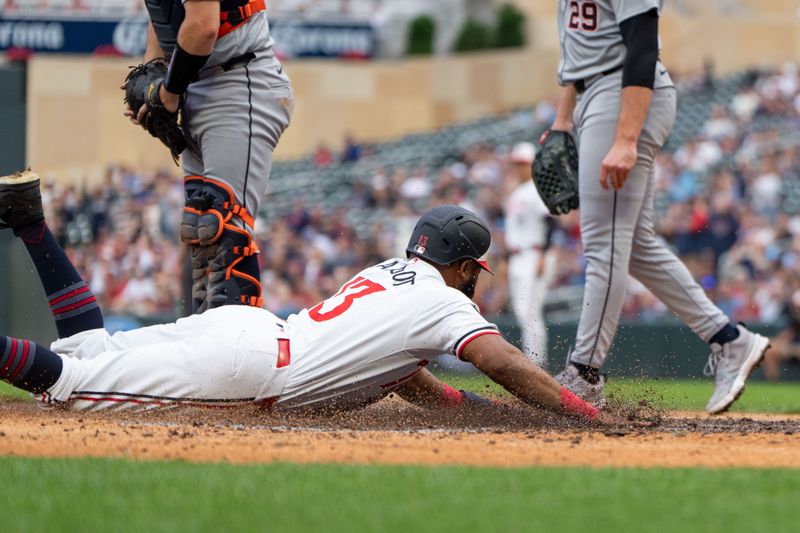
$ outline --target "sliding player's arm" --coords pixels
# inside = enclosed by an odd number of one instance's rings
[[[472,392],[459,390],[441,381],[425,368],[408,380],[392,390],[405,400],[421,407],[431,409],[442,407],[453,407],[465,405],[491,405],[495,403]]]
[[[530,405],[552,411],[594,419],[598,414],[598,410],[588,403],[580,399],[563,387],[543,370],[524,356],[521,352],[497,334],[477,337],[464,347],[460,353],[462,359],[470,362],[483,373],[521,400]]]

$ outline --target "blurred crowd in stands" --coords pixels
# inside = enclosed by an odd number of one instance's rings
[[[144,175],[119,167],[109,168],[104,184],[87,190],[60,184],[49,179],[44,179],[43,200],[49,225],[95,293],[106,310],[119,314],[148,315],[176,315],[182,294],[179,279],[182,265],[181,251],[178,245],[179,218],[183,207],[183,182],[174,175],[162,174]]]
[[[800,129],[800,77],[794,65],[773,72],[754,75],[726,105],[714,107],[703,129],[674,151],[659,154],[655,170],[658,229],[714,299],[735,321],[778,323],[794,294],[800,294]],[[290,211],[267,224],[262,218],[257,226],[266,307],[282,316],[323,300],[364,266],[401,254],[419,213],[440,203],[456,203],[477,211],[492,224],[494,240],[489,259],[496,276],[484,276],[475,298],[486,314],[506,312],[508,304],[503,204],[513,187],[507,146],[476,144],[465,149],[456,160],[434,169],[423,166],[379,168],[355,183],[348,201],[329,213],[297,196]],[[47,181],[45,193],[50,225],[106,307],[112,311],[144,315],[176,313],[182,294],[177,282],[183,266],[177,228],[183,201],[179,175],[143,174],[134,169],[112,167],[101,186],[84,190]],[[553,277],[553,287],[580,287],[584,280],[577,212],[559,218],[554,239],[558,270]],[[669,312],[643,287],[632,280],[624,312],[624,319],[644,321],[662,320]],[[320,148],[314,158],[322,181],[328,168],[371,157],[371,150],[349,136],[341,148]],[[555,110],[552,102],[543,101],[531,111],[536,124],[549,124]],[[366,210],[375,215],[368,231],[359,234],[351,222],[351,213]],[[682,81],[682,91],[714,91],[712,79]]]
[[[9,14],[66,14],[70,15],[105,14],[122,14],[129,15],[144,12],[144,2],[137,0],[4,0],[3,11]]]
[[[3,11],[10,14],[56,14],[77,15],[119,15],[128,16],[144,14],[145,10],[143,0],[2,0]],[[384,17],[386,0],[269,0],[270,12],[278,16],[290,15],[295,18],[317,18],[334,16],[349,17],[373,18],[379,21]],[[399,5],[403,0],[390,0]]]

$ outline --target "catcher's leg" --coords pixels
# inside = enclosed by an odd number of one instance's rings
[[[203,192],[204,180],[202,176],[189,175],[184,178],[185,198],[185,205],[182,217],[180,235],[183,242],[187,243],[189,247],[192,269],[192,309],[194,313],[201,313],[207,308],[208,260],[208,248],[205,244],[201,244],[198,234],[198,224],[200,217],[209,205],[206,197]]]
[[[258,250],[251,233],[254,222],[253,218],[243,206],[238,203],[231,188],[223,182],[210,178],[191,177],[192,194],[188,197],[182,225],[182,239],[192,245],[193,279],[193,296],[196,313],[206,309],[233,304],[242,304],[260,307],[262,305],[257,256]]]
[[[199,144],[203,169],[194,173],[203,175],[210,186],[208,193],[224,203],[241,206],[245,213],[258,214],[260,200],[266,192],[271,168],[273,151],[291,118],[294,99],[291,87],[274,61],[258,58],[236,67],[219,76],[210,76],[190,85],[184,110],[185,125]],[[253,224],[242,221],[241,213],[234,213],[234,217],[217,226],[223,229],[208,251],[209,269],[214,270],[207,294],[209,308],[229,303],[245,303],[260,305],[261,294],[259,280],[260,275],[252,237]],[[220,219],[227,219],[226,208],[216,209],[221,215]]]

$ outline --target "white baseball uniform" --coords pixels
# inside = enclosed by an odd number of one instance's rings
[[[546,362],[547,352],[547,333],[543,316],[543,308],[547,285],[547,276],[539,272],[539,265],[544,253],[548,229],[546,221],[549,212],[532,181],[528,180],[516,187],[507,200],[505,206],[506,221],[505,240],[510,253],[508,267],[510,296],[512,309],[522,330],[522,352],[540,366]]]
[[[50,348],[63,357],[64,368],[60,379],[38,399],[49,404],[65,404],[73,409],[108,409],[138,406],[199,405],[226,405],[256,402],[274,403],[286,407],[332,405],[341,408],[361,406],[377,400],[424,368],[432,358],[449,353],[458,356],[471,341],[485,334],[499,334],[496,327],[480,315],[475,304],[461,292],[447,286],[435,268],[419,259],[397,259],[368,268],[344,285],[336,295],[283,321],[264,309],[242,306],[225,306],[169,323],[110,335],[104,330],[91,330],[54,342]]]

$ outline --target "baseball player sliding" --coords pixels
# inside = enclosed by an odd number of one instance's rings
[[[558,193],[570,188],[572,159],[566,155],[564,165],[546,165],[571,150],[567,133],[575,129],[578,137],[578,173],[581,232],[587,263],[584,299],[574,350],[568,355],[567,368],[555,378],[576,394],[598,405],[604,399],[604,377],[599,374],[616,331],[629,273],[643,283],[712,348],[705,373],[715,377],[715,390],[705,409],[712,414],[725,411],[739,397],[752,370],[760,363],[769,345],[768,339],[732,323],[709,299],[679,259],[656,236],[653,219],[654,157],[666,140],[676,116],[676,90],[665,67],[659,61],[658,23],[662,5],[661,0],[559,0],[558,22],[561,47],[558,80],[564,88],[550,137],[545,136],[538,159],[549,172],[535,172],[548,180],[559,173],[566,178],[562,187],[553,187]],[[548,204],[552,211],[562,211],[566,195]]]
[[[243,304],[261,307],[260,275],[253,236],[254,216],[266,191],[274,150],[291,117],[294,99],[290,82],[274,54],[264,0],[145,0],[150,20],[144,64],[132,71],[122,88],[126,91],[126,114],[135,124],[140,124],[169,147],[174,157],[182,155],[185,178],[186,204],[181,227],[181,239],[190,245],[193,269],[193,308],[195,312],[228,304]],[[182,133],[177,124],[178,111],[181,116]]]
[[[35,264],[49,302],[60,338],[48,349],[28,340],[0,336],[0,378],[31,393],[41,402],[78,410],[177,405],[232,405],[255,402],[283,407],[332,406],[342,409],[360,407],[382,398],[392,391],[417,404],[432,407],[485,401],[476,395],[460,392],[439,381],[424,368],[432,358],[448,353],[468,361],[527,404],[591,419],[599,415],[596,408],[576,397],[500,337],[496,327],[481,316],[471,300],[480,271],[488,268],[480,259],[491,243],[487,225],[469,210],[453,206],[440,206],[425,214],[416,225],[405,258],[394,258],[362,271],[332,297],[283,321],[264,309],[247,306],[223,306],[167,324],[109,335],[103,328],[103,318],[97,302],[51,234],[43,218],[38,176],[28,172],[0,178],[0,221],[22,240]]]
[[[518,183],[505,203],[505,239],[509,255],[508,266],[510,296],[512,309],[522,331],[522,352],[540,366],[544,366],[547,356],[547,332],[543,316],[543,309],[547,288],[547,261],[553,222],[548,211],[531,179],[531,166],[534,160],[535,148],[531,143],[520,143],[513,147],[510,156],[513,178]]]

